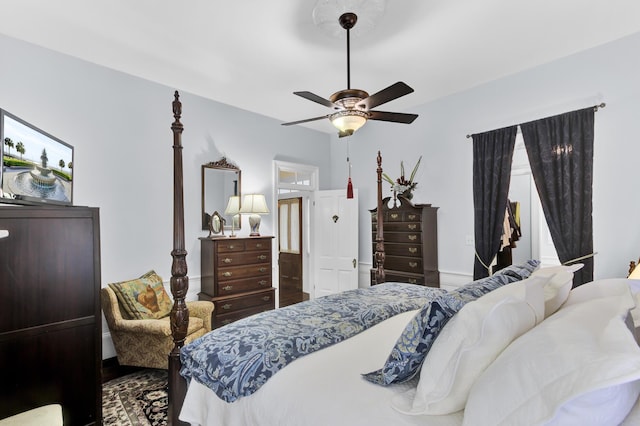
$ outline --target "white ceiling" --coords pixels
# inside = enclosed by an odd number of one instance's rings
[[[325,98],[346,87],[346,41],[342,38],[327,36],[313,24],[312,12],[317,0],[89,0],[3,0],[0,15],[0,33],[136,76],[277,119],[284,122],[324,115],[329,112],[325,107],[293,95],[294,91],[308,90]],[[351,36],[351,86],[372,94],[397,81],[404,81],[416,91],[379,108],[387,111],[410,112],[412,107],[640,31],[640,0],[389,0],[377,26],[364,36]],[[307,126],[326,132],[336,131],[324,120]]]

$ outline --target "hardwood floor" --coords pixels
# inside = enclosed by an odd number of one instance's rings
[[[116,357],[112,357],[114,358],[109,358],[102,361],[102,383],[104,383],[114,379],[144,369],[141,367],[125,366],[121,366],[118,362]]]

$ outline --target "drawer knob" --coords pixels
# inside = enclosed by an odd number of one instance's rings
[[[225,258],[224,257],[223,262],[227,264],[232,263],[232,259],[230,258]]]
[[[224,286],[223,289],[223,290],[227,291],[231,291],[233,288],[233,286],[231,285],[226,285],[228,286]]]
[[[414,254],[417,253],[417,247],[409,247],[408,249],[410,253]]]
[[[396,213],[393,213],[390,215],[392,219],[396,219],[400,216]]]
[[[257,270],[262,273],[263,273],[267,271],[267,269],[263,267],[262,267]]]
[[[417,217],[417,215],[413,214],[409,214],[408,217],[411,220],[415,220]]]
[[[272,298],[269,296],[265,296],[261,299],[264,301],[268,301]]]
[[[410,241],[414,241],[417,240],[417,235],[408,235],[407,237]]]
[[[264,260],[268,257],[265,255],[260,255],[256,258],[258,258],[258,260]]]
[[[222,275],[225,277],[230,277],[232,276],[232,272],[226,271],[225,273],[224,271]]]
[[[257,283],[261,286],[263,286],[267,285],[267,281],[265,280],[261,280]]]
[[[221,321],[222,325],[227,325],[231,323],[233,321],[229,319],[224,319],[226,320]]]
[[[256,246],[256,248],[261,248],[263,247],[262,243],[257,243]]]
[[[229,250],[230,249],[234,249],[235,246],[233,245],[228,245]]]
[[[412,230],[416,230],[417,226],[416,224],[408,224],[408,229]]]
[[[412,268],[416,268],[418,265],[418,263],[416,262],[409,262],[409,266]]]
[[[410,279],[407,281],[411,284],[416,284],[417,282],[417,280],[415,279]]]
[[[232,304],[226,304],[222,306],[223,311],[224,310],[228,310],[232,308]]]

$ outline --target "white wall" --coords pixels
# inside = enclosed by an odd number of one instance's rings
[[[595,278],[624,276],[629,260],[637,259],[640,239],[638,181],[635,164],[640,155],[638,107],[640,100],[640,34],[414,108],[420,116],[412,125],[370,122],[349,140],[354,185],[359,188],[361,278],[368,282],[367,263],[371,262],[371,238],[369,209],[375,207],[375,152],[382,150],[384,170],[396,178],[401,159],[413,166],[419,155],[424,156],[417,178],[419,185],[413,201],[439,206],[439,259],[445,285],[465,281],[472,272],[473,247],[465,245],[465,235],[473,235],[472,172],[472,145],[466,134],[480,132],[606,102],[608,106],[596,114],[596,139],[594,174],[594,246],[599,253],[595,261]],[[0,36],[0,51],[5,60],[0,68],[0,106],[74,146],[75,204],[100,207],[101,220],[102,284],[138,276],[153,268],[167,281],[170,276],[172,237],[172,109],[173,89]],[[346,140],[300,127],[281,127],[277,121],[182,92],[183,114],[185,237],[192,298],[199,289],[199,237],[207,234],[200,229],[200,165],[225,155],[242,169],[242,191],[272,193],[272,159],[319,166],[321,189],[347,188]],[[262,233],[274,232],[273,218],[263,218]],[[248,224],[243,223],[242,233],[248,232]],[[391,102],[384,110],[394,110]]]
[[[419,183],[413,201],[439,206],[439,265],[446,281],[472,275],[474,248],[465,244],[465,235],[473,235],[472,142],[465,135],[521,123],[605,102],[607,106],[596,113],[593,211],[594,223],[595,273],[596,278],[625,277],[629,260],[637,258],[640,251],[640,197],[635,196],[638,192],[638,159],[640,155],[640,59],[637,54],[640,49],[640,33],[627,38],[596,48],[411,109],[421,116],[411,125],[370,122],[349,140],[353,182],[360,190],[361,215],[360,220],[360,263],[371,262],[370,221],[367,209],[375,207],[375,159],[377,150],[382,150],[384,170],[394,178],[399,175],[400,161],[413,165],[420,154],[424,156],[416,179]],[[346,168],[334,166],[344,162],[346,155],[345,140],[333,137],[332,141],[333,187],[346,183]],[[394,110],[392,101],[383,110]],[[473,64],[469,64],[467,72],[473,72]]]
[[[0,35],[0,51],[4,59],[0,72],[0,107],[74,146],[74,204],[100,207],[102,284],[134,278],[153,268],[167,283],[170,279],[171,253],[173,244],[173,135],[171,131],[173,89],[4,37]],[[198,238],[208,233],[201,230],[201,164],[218,160],[223,154],[242,169],[242,189],[244,193],[265,192],[271,211],[276,211],[270,196],[273,192],[272,161],[276,159],[318,166],[320,171],[320,187],[327,190],[330,179],[330,159],[327,147],[329,138],[326,134],[300,127],[283,127],[275,120],[205,99],[182,91],[184,133],[182,138],[184,178],[185,238],[190,286],[188,298],[195,299],[200,286],[200,246]],[[273,234],[273,219],[266,216],[260,230],[264,235]],[[109,341],[105,337],[104,357],[113,356]],[[249,228],[246,217],[239,235],[248,235]]]

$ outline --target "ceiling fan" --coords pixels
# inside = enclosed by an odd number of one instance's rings
[[[308,91],[294,92],[294,94],[335,110],[327,115],[281,124],[285,126],[299,124],[328,118],[339,131],[339,137],[350,136],[369,120],[375,120],[410,124],[416,119],[419,115],[391,112],[377,111],[371,109],[383,104],[413,92],[414,90],[403,82],[398,82],[370,96],[366,91],[350,88],[350,30],[356,25],[357,14],[349,12],[342,14],[339,18],[339,25],[346,30],[347,48],[347,89],[332,94],[328,100]]]

